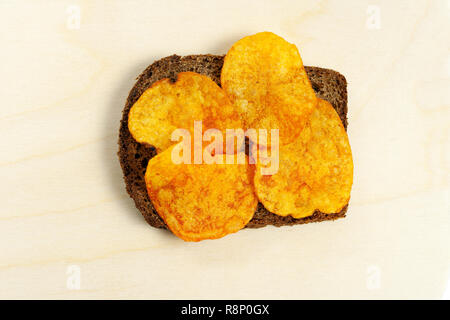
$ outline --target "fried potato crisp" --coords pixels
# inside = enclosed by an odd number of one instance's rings
[[[306,123],[313,109],[318,102],[306,73],[297,47],[271,32],[262,32],[242,39],[234,44],[225,57],[221,75],[221,85],[231,100],[237,107],[246,128],[265,129],[270,133],[270,129],[279,129],[279,144],[288,144],[296,138]]]
[[[183,72],[178,74],[176,82],[172,83],[170,79],[164,79],[155,83],[145,91],[131,109],[129,114],[128,125],[130,132],[136,141],[154,146],[159,152],[176,143],[171,140],[171,134],[176,129],[187,129],[193,136],[194,121],[202,121],[202,131],[209,129],[217,129],[225,132],[225,129],[233,129],[242,127],[239,116],[235,108],[230,102],[224,91],[213,81],[209,77],[192,72]]]
[[[313,112],[309,122],[294,143],[279,147],[279,171],[272,175],[261,175],[262,161],[257,161],[254,181],[256,192],[259,199],[268,210],[281,216],[291,215],[295,218],[302,218],[313,214],[316,209],[324,213],[333,213],[338,212],[348,203],[353,180],[353,163],[351,151],[347,135],[339,117],[333,108],[328,102],[319,99],[319,103]]]
[[[248,165],[248,161],[244,164],[175,164],[172,160],[172,151],[176,145],[159,154],[149,161],[145,176],[148,194],[155,208],[172,232],[185,241],[196,241],[220,238],[228,234],[236,232],[244,227],[252,218],[257,205],[257,200],[253,184],[253,169]]]

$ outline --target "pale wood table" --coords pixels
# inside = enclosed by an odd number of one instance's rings
[[[450,266],[450,173],[450,41],[450,9],[448,1],[336,1],[72,1],[1,1],[0,6],[1,51],[0,168],[1,188],[0,231],[0,298],[435,298],[442,298],[446,289]],[[167,232],[149,228],[126,193],[116,153],[118,128],[124,102],[136,76],[153,60],[172,54],[208,53],[223,54],[240,37],[268,29],[298,45],[305,64],[332,68],[344,74],[349,82],[349,133],[355,161],[355,180],[348,217],[339,221],[293,227],[245,230],[217,241],[185,243]]]

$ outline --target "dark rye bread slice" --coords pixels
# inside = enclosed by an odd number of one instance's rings
[[[128,129],[128,114],[132,106],[146,89],[150,87],[154,82],[164,78],[169,78],[175,81],[179,72],[191,71],[206,75],[220,85],[220,76],[224,56],[208,55],[194,55],[182,57],[173,55],[157,61],[145,69],[130,92],[124,108],[120,127],[119,140],[119,150],[118,154],[123,172],[127,191],[146,220],[151,226],[159,228],[167,228],[164,222],[156,212],[147,194],[144,176],[149,159],[157,154],[153,147],[137,143],[131,135]],[[344,76],[332,70],[315,67],[306,67],[306,71],[317,96],[330,102],[336,110],[346,129],[347,125],[347,84]],[[337,213],[327,214],[317,211],[311,216],[299,219],[278,216],[266,210],[263,205],[259,203],[254,216],[246,227],[256,228],[268,225],[282,226],[339,219],[346,216],[347,206]]]

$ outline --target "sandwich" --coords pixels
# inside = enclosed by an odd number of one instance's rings
[[[142,72],[130,92],[124,107],[119,134],[119,158],[127,191],[146,221],[153,227],[169,229],[176,235],[186,241],[196,241],[219,238],[244,228],[260,228],[268,225],[283,226],[340,219],[346,216],[353,178],[353,162],[347,135],[347,84],[344,76],[333,70],[316,67],[304,67],[296,46],[269,32],[263,32],[242,39],[235,43],[226,55],[212,55],[168,56],[153,63]],[[174,141],[174,132],[193,133],[200,122],[200,132],[224,132],[228,129],[242,130],[246,134],[252,127],[257,134],[266,129],[266,139],[245,134],[245,143],[239,144],[239,137],[230,149],[225,137],[211,148],[196,144],[192,137],[187,137],[189,150],[178,140]],[[275,153],[278,163],[276,170],[265,174],[269,160]],[[197,154],[216,160],[209,164],[196,161]],[[227,164],[224,158],[242,159],[240,163]],[[182,154],[180,162],[174,161],[174,154]]]

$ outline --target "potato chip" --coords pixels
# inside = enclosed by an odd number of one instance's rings
[[[128,125],[129,130],[136,141],[154,146],[159,152],[176,143],[171,140],[171,134],[176,129],[187,129],[193,136],[194,121],[202,121],[202,131],[209,129],[217,129],[225,132],[225,129],[233,129],[242,127],[239,116],[235,108],[230,102],[224,91],[213,81],[209,77],[192,72],[181,72],[174,84],[170,79],[159,80],[146,90],[132,107],[129,114]]]
[[[270,129],[279,129],[279,144],[288,144],[296,138],[306,123],[317,101],[316,97],[306,73],[297,47],[293,44],[289,43],[282,38],[270,32],[262,32],[242,39],[235,43],[226,55],[221,74],[221,84],[232,102],[236,105],[246,128],[265,129],[270,133]]]
[[[313,214],[316,209],[324,213],[333,213],[338,212],[348,203],[353,180],[353,163],[351,151],[347,135],[339,117],[333,108],[328,102],[319,99],[319,103],[313,112],[309,122],[294,143],[279,147],[279,171],[272,175],[262,175],[260,169],[266,165],[261,160],[257,161],[254,181],[257,195],[262,204],[270,211],[281,216],[291,215],[295,218],[302,218]]]
[[[220,238],[228,234],[236,232],[244,227],[253,216],[257,205],[257,200],[253,184],[253,170],[247,161],[243,164],[175,164],[172,158],[172,151],[176,145],[159,154],[149,161],[145,177],[148,194],[155,208],[172,232],[185,241],[196,241]]]

